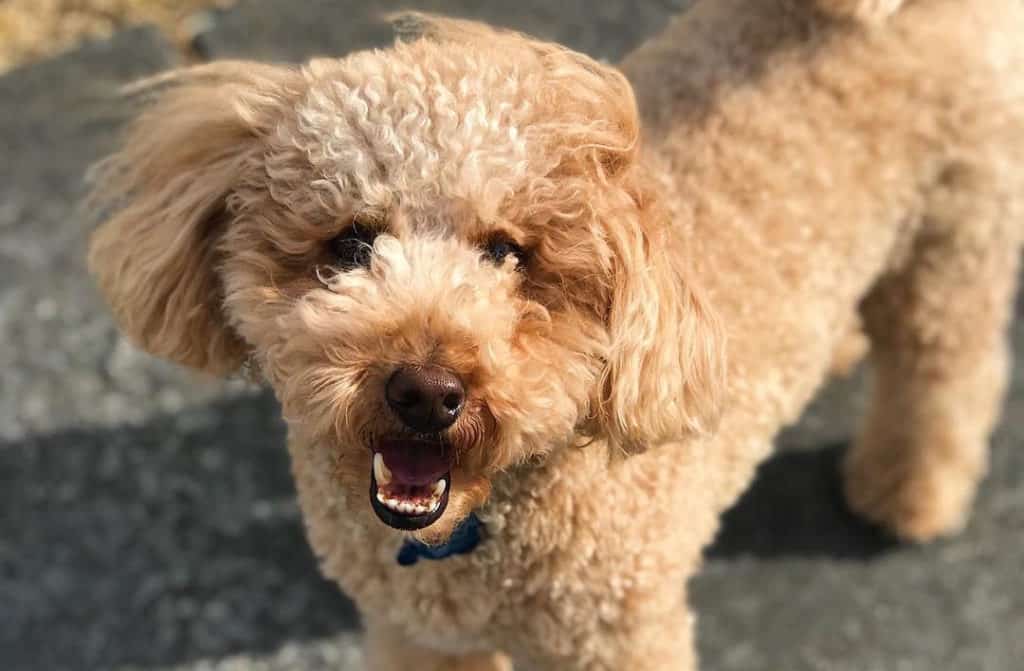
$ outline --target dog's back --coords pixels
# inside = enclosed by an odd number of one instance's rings
[[[894,438],[888,425],[907,425],[907,416],[929,417],[928,440],[953,454],[963,482],[925,497],[920,490],[942,490],[938,484],[917,485],[916,497],[942,501],[936,514],[908,513],[908,502],[861,503],[851,494],[855,506],[907,536],[924,539],[958,525],[984,461],[984,445],[1002,395],[1007,360],[1002,336],[1008,318],[1024,212],[1024,4],[1017,0],[806,0],[720,0],[703,2],[625,60],[622,67],[635,85],[653,164],[669,176],[671,204],[691,244],[695,274],[728,327],[731,389],[720,437],[726,482],[723,505],[741,490],[779,425],[794,420],[825,376],[831,355],[859,307],[872,340],[873,362],[904,377],[880,382],[875,394],[888,399],[872,409],[862,444],[909,444],[907,461],[922,458],[924,438],[909,430]],[[864,501],[891,482],[868,466],[858,466]],[[946,389],[913,379],[919,367],[925,376],[958,377],[961,382]],[[951,406],[956,393],[973,399],[977,416]],[[872,462],[855,456],[884,448],[855,449],[854,463]]]

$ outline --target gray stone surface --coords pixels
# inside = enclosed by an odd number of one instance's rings
[[[267,654],[288,643],[356,629],[356,616],[347,601],[320,577],[303,535],[275,403],[267,396],[229,399],[154,418],[139,426],[69,429],[0,445],[0,658],[3,669],[107,669],[125,665],[151,669],[238,654]]]
[[[84,168],[107,149],[126,108],[112,96],[118,84],[175,63],[170,51],[153,31],[139,30],[0,77],[0,255],[0,668],[13,671],[78,669],[362,670],[357,617],[349,602],[321,579],[303,537],[274,400],[239,387],[200,381],[137,353],[120,340],[84,272],[83,253],[89,226],[75,211]],[[925,548],[902,548],[845,512],[835,467],[863,404],[862,375],[827,388],[799,425],[782,433],[780,453],[765,465],[751,490],[731,513],[694,588],[704,669],[716,671],[1016,671],[1024,658],[1024,588],[1019,571],[1024,542],[1024,368],[1018,364],[1005,419],[995,440],[992,474],[983,488],[974,521],[962,537]],[[368,28],[369,3],[254,0],[213,16],[212,28],[198,38],[202,50],[214,55],[291,61],[388,41],[386,30]],[[660,25],[674,2],[546,3],[529,0],[516,4],[434,0],[428,8],[487,19],[556,39],[613,59]],[[1024,356],[1024,322],[1015,329],[1016,351]]]
[[[215,58],[257,58],[263,60],[298,62],[314,56],[342,55],[351,51],[388,44],[394,39],[384,16],[391,11],[409,9],[482,20],[557,41],[600,58],[615,60],[663,25],[669,16],[691,4],[692,0],[619,0],[550,2],[546,0],[522,0],[515,2],[472,0],[307,0],[300,11],[297,5],[277,0],[250,0],[237,8],[220,13],[209,32],[198,40],[203,51]]]

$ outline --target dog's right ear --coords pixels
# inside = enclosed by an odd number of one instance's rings
[[[219,240],[229,217],[228,197],[241,178],[260,165],[265,137],[274,130],[285,99],[294,92],[295,70],[240,62],[222,62],[174,72],[144,83],[145,90],[161,89],[129,128],[119,151],[95,167],[91,176],[94,191],[88,204],[114,214],[92,236],[88,263],[120,326],[132,341],[151,353],[209,373],[224,374],[237,369],[246,357],[246,347],[226,323],[222,309],[223,290],[218,276]]]

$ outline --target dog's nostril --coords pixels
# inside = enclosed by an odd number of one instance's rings
[[[465,391],[461,380],[449,370],[435,366],[402,366],[394,372],[385,387],[385,397],[390,407],[408,428],[421,433],[434,433],[445,429],[452,425],[460,414],[465,400]]]
[[[463,401],[463,395],[459,393],[450,393],[445,396],[442,402],[444,407],[450,412],[456,412],[461,408]]]

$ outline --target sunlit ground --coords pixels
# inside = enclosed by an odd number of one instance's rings
[[[185,47],[194,28],[195,12],[206,8],[232,5],[235,0],[0,0],[0,72],[65,50],[86,39],[107,37],[118,29],[135,24],[150,23],[159,26],[174,43]]]

